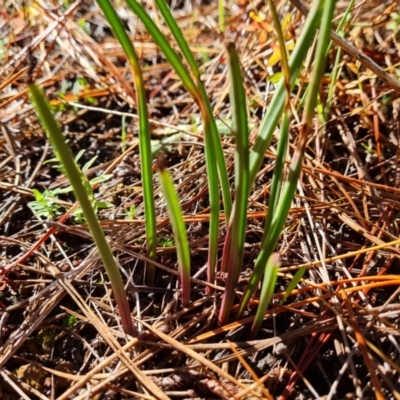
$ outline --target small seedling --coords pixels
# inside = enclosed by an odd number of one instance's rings
[[[158,240],[158,246],[161,247],[165,248],[169,247],[173,247],[175,245],[174,240],[173,238],[169,237],[159,237]]]
[[[48,219],[54,218],[58,212],[65,212],[69,210],[66,207],[56,203],[60,200],[58,195],[72,193],[73,189],[70,185],[64,188],[59,188],[52,190],[45,190],[42,194],[38,189],[33,189],[33,193],[35,197],[35,201],[29,202],[28,205],[36,216]],[[92,187],[97,184],[105,182],[110,179],[112,174],[98,176],[92,179],[89,182]],[[113,204],[109,202],[95,200],[93,204],[95,211],[102,209],[113,207]],[[73,214],[77,223],[83,223],[84,221],[82,207],[77,207]],[[53,168],[57,168],[61,173],[65,173],[63,166],[58,161],[57,157],[45,162],[48,163],[52,162],[56,163]],[[85,164],[82,170],[83,173],[87,172],[97,159],[97,155]],[[75,162],[78,162],[85,152],[82,150],[75,156]]]
[[[32,191],[36,201],[29,202],[28,205],[36,216],[41,217],[48,219],[54,218],[59,210],[60,210],[60,206],[56,204],[58,199],[54,191],[50,191],[46,190],[42,193],[37,189],[33,189]]]
[[[66,328],[70,329],[74,328],[77,324],[78,323],[78,319],[73,315],[69,315],[64,319],[63,324]]]
[[[125,219],[129,220],[133,220],[135,217],[136,212],[136,208],[133,204],[132,206],[130,206],[126,217]]]

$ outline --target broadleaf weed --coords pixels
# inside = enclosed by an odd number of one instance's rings
[[[62,212],[67,212],[69,209],[60,202],[60,195],[68,194],[73,192],[73,187],[69,185],[63,188],[57,188],[52,190],[46,189],[42,192],[37,189],[32,190],[35,200],[27,203],[35,215],[48,219],[52,219]],[[113,203],[102,201],[97,201],[94,196],[92,188],[95,185],[106,182],[112,178],[113,174],[106,174],[92,178],[87,186],[88,195],[89,195],[94,199],[92,205],[96,213],[100,209],[104,209],[113,207]],[[65,170],[58,157],[46,161],[44,164],[54,163],[53,167],[65,175]],[[73,211],[73,215],[77,223],[84,223],[84,216],[81,207],[78,207]],[[95,156],[86,163],[81,169],[82,173],[87,172],[95,162],[98,156]],[[77,154],[74,159],[76,163],[81,159],[85,152],[85,150],[80,150]]]

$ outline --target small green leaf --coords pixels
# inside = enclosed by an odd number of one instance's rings
[[[95,162],[97,160],[98,156],[97,155],[95,156],[90,160],[86,163],[82,169],[83,174],[84,173],[88,171],[87,170],[91,169],[90,168]]]
[[[302,267],[297,271],[295,275],[290,282],[280,303],[280,304],[284,304],[284,303],[293,290],[294,290],[299,282],[303,276],[306,270],[306,266],[305,266],[303,267]]]
[[[280,266],[279,256],[275,253],[276,254],[272,254],[267,263],[264,276],[260,297],[260,301],[257,310],[255,318],[251,330],[251,337],[253,338],[258,332],[264,319],[264,315],[267,309],[269,304],[272,300],[278,275],[278,271]]]
[[[53,193],[56,195],[60,194],[64,194],[72,192],[73,190],[72,186],[68,186],[64,188],[57,188],[53,190]]]
[[[127,217],[126,218],[126,219],[131,220],[133,220],[135,216],[136,211],[136,207],[132,205],[133,206],[130,206]]]
[[[72,90],[72,93],[76,96],[78,96],[80,92],[81,84],[80,86],[80,81],[78,80],[77,79],[74,83]]]
[[[100,201],[95,203],[96,207],[96,208],[101,209],[111,208],[115,206],[110,202],[104,201]]]
[[[268,81],[274,84],[278,84],[282,78],[283,76],[283,72],[280,71],[267,78],[267,82]]]
[[[182,216],[182,212],[174,186],[168,171],[164,168],[162,156],[159,156],[158,163],[158,175],[169,216],[173,230],[177,251],[178,262],[180,273],[182,292],[182,305],[185,307],[189,305],[190,299],[190,257],[189,246],[187,238],[186,227]]]
[[[75,160],[78,164],[78,162],[83,155],[84,155],[85,151],[85,149],[81,149],[77,154],[75,157]]]
[[[32,189],[32,191],[34,195],[36,200],[39,201],[43,201],[44,199],[43,195],[42,194],[39,190],[35,189]]]
[[[107,181],[113,177],[113,175],[111,174],[105,174],[107,175],[102,175],[94,178],[90,180],[91,187],[92,186],[94,186],[96,184],[102,183]]]

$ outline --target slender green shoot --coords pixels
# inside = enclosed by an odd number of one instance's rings
[[[278,272],[280,265],[279,257],[277,253],[271,255],[266,266],[265,271],[263,283],[260,296],[260,300],[250,334],[250,339],[254,338],[258,332],[264,319],[264,315],[273,296],[278,275]]]
[[[278,142],[276,161],[274,171],[270,192],[270,196],[268,204],[268,211],[264,228],[264,232],[261,243],[261,251],[255,263],[254,271],[258,271],[255,279],[261,279],[264,269],[269,267],[268,261],[272,256],[272,252],[275,247],[279,237],[271,238],[271,228],[273,219],[278,205],[281,200],[281,193],[283,185],[283,178],[289,138],[290,114],[290,97],[291,93],[290,82],[290,70],[287,59],[287,51],[281,26],[274,4],[271,0],[268,1],[273,17],[276,31],[279,41],[281,49],[281,57],[284,81],[284,86],[286,90],[286,99],[283,111],[283,118],[280,135]],[[270,271],[265,270],[263,286],[268,285],[268,280],[270,276]],[[239,317],[244,311],[244,307],[248,305],[242,301],[238,311]]]
[[[283,118],[279,140],[278,141],[277,154],[273,177],[270,192],[270,196],[268,204],[268,212],[264,228],[264,232],[262,240],[262,248],[269,238],[269,232],[276,207],[279,201],[283,183],[283,176],[287,154],[287,150],[289,141],[290,114],[290,98],[291,94],[290,81],[290,70],[289,66],[286,46],[279,18],[274,4],[272,0],[267,0],[273,16],[275,28],[278,38],[281,50],[281,59],[284,81],[284,86],[286,90],[286,99],[283,111]]]
[[[257,286],[262,274],[265,266],[276,245],[285,223],[295,192],[298,179],[300,175],[303,157],[307,142],[308,135],[311,128],[317,102],[319,86],[324,72],[326,57],[326,51],[329,45],[330,32],[335,2],[334,0],[326,0],[323,5],[323,10],[319,35],[315,56],[315,64],[313,68],[311,80],[309,87],[297,146],[291,162],[290,170],[288,178],[284,184],[281,196],[274,213],[268,238],[262,247],[251,277],[248,285],[241,301],[238,312],[239,316],[243,315],[249,301]]]
[[[201,78],[201,74],[192,52],[181,31],[164,0],[155,0],[164,20],[171,31],[184,57],[189,65],[199,90],[197,99],[202,115],[205,131],[206,141],[214,144],[209,146],[206,144],[206,151],[211,153],[205,157],[211,159],[206,164],[210,163],[212,157],[212,163],[217,163],[218,173],[220,181],[226,221],[228,224],[231,210],[231,201],[230,188],[223,151],[217,126],[210,103],[207,92]]]
[[[230,314],[234,299],[236,286],[242,266],[247,222],[247,211],[249,186],[249,137],[246,98],[240,66],[239,58],[233,42],[227,45],[227,51],[229,56],[230,88],[230,98],[233,116],[232,127],[235,137],[236,144],[235,151],[235,200],[229,222],[222,258],[222,271],[227,272],[227,280],[219,316],[219,324],[224,324],[227,320]]]
[[[287,112],[284,112],[280,135],[278,143],[277,152],[272,183],[270,189],[270,195],[268,203],[268,210],[266,220],[265,219],[264,231],[261,243],[261,248],[264,248],[270,239],[270,230],[273,218],[278,204],[280,200],[283,183],[283,179],[289,139],[289,130],[290,120]]]
[[[286,110],[289,111],[290,97],[291,90],[290,85],[290,69],[288,61],[288,53],[286,48],[286,44],[277,12],[274,2],[271,0],[266,0],[270,8],[273,17],[275,28],[278,38],[280,48],[282,69],[283,71],[284,83],[286,91]]]
[[[250,187],[252,186],[261,165],[264,159],[265,152],[270,144],[274,132],[281,116],[285,100],[285,78],[283,77],[278,85],[269,105],[266,113],[262,121],[257,138],[250,155]],[[289,60],[290,74],[290,85],[291,89],[294,87],[300,72],[302,64],[312,43],[321,18],[324,2],[323,0],[315,0],[311,8],[299,38]]]
[[[170,176],[164,165],[165,161],[163,155],[160,155],[157,160],[158,172],[158,176],[161,186],[173,230],[177,252],[178,261],[182,291],[182,305],[186,308],[190,302],[190,256],[185,224],[182,217],[182,212],[174,186]]]
[[[225,30],[225,11],[224,4],[225,0],[218,0],[218,11],[219,27],[221,32],[224,32]]]
[[[155,42],[163,52],[167,60],[175,70],[175,71],[182,81],[183,84],[190,94],[196,99],[198,99],[198,90],[188,70],[182,62],[180,58],[170,44],[168,39],[163,34],[150,17],[142,6],[135,0],[127,0],[127,4],[131,9],[139,18],[145,26],[148,31],[153,38]]]
[[[328,118],[333,96],[336,83],[336,80],[339,69],[339,66],[342,59],[341,57],[342,53],[342,48],[338,47],[335,59],[334,66],[332,70],[330,79],[331,79],[330,85],[328,91],[328,95],[326,101],[324,112],[324,122],[326,122]],[[346,22],[348,22],[351,16],[350,13],[354,5],[355,0],[351,0],[348,5],[345,12],[342,17],[336,30],[336,32],[339,36],[343,36],[343,32],[342,30]],[[331,41],[329,46],[327,50],[327,56],[333,44],[333,41]]]
[[[49,103],[40,90],[33,82],[28,85],[30,95],[39,117],[41,123],[49,137],[55,154],[59,159],[72,186],[76,197],[79,202],[103,263],[109,276],[121,317],[121,323],[126,334],[135,335],[136,331],[133,325],[131,317],[130,310],[121,276],[111,249],[107,242],[106,238],[96,214],[93,206],[95,199],[91,186],[86,177],[78,167],[55,119],[51,110]]]
[[[306,266],[303,266],[298,270],[292,279],[289,283],[289,284],[282,299],[281,300],[280,304],[284,304],[284,303],[291,293],[296,287],[297,285],[300,281],[304,274],[306,270]]]
[[[157,238],[157,232],[155,206],[153,187],[152,156],[151,145],[151,136],[146,97],[143,78],[138,57],[122,23],[109,0],[97,0],[114,33],[121,45],[127,57],[131,68],[136,90],[136,101],[138,105],[139,123],[139,144],[144,203],[147,246],[147,253],[149,258],[154,260],[156,256]],[[155,274],[155,267],[151,264],[147,264],[147,281],[150,286],[154,286]]]
[[[126,116],[123,116],[121,122],[121,151],[123,154],[126,150],[127,137],[126,120]]]
[[[142,21],[153,38],[159,46],[167,59],[180,77],[184,85],[199,105],[204,125],[205,137],[205,150],[207,174],[211,211],[209,231],[208,274],[208,281],[213,283],[216,269],[219,226],[220,201],[218,181],[219,176],[226,220],[228,225],[231,209],[230,186],[222,147],[218,131],[206,90],[202,81],[199,69],[192,53],[181,31],[164,0],[156,0],[156,4],[175,39],[194,76],[195,82],[191,78],[190,74],[159,29],[136,0],[127,0],[129,5]],[[205,288],[208,293],[209,288]]]
[[[290,82],[290,70],[287,58],[287,51],[281,25],[274,4],[271,0],[267,0],[273,16],[275,27],[281,50],[281,59],[284,81],[284,86],[286,90],[286,99],[283,111],[281,131],[278,143],[276,160],[272,182],[270,190],[270,196],[268,204],[268,212],[265,223],[261,246],[261,251],[259,257],[257,258],[254,270],[262,272],[256,277],[261,280],[261,274],[264,273],[262,289],[260,300],[256,315],[250,335],[255,335],[258,331],[261,325],[264,314],[272,297],[277,277],[278,259],[277,255],[271,254],[276,244],[271,239],[270,231],[275,213],[281,198],[281,194],[283,183],[283,178],[289,138],[290,114],[290,97],[291,93]],[[245,304],[242,302],[238,312],[242,315]],[[262,252],[266,247],[269,252]],[[265,264],[265,258],[269,260]]]

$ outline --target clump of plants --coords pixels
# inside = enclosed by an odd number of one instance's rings
[[[274,251],[284,226],[296,189],[306,145],[318,99],[318,91],[324,72],[326,56],[330,43],[330,28],[335,5],[334,0],[318,0],[314,1],[301,34],[289,56],[281,26],[273,2],[268,2],[274,17],[276,33],[279,41],[282,76],[259,128],[255,145],[250,149],[247,101],[243,83],[239,56],[233,43],[226,43],[226,50],[229,62],[231,121],[230,126],[234,136],[235,150],[233,193],[227,170],[220,132],[197,63],[178,25],[164,0],[154,0],[157,8],[175,41],[174,46],[137,0],[127,0],[128,5],[141,21],[199,107],[204,131],[205,155],[210,206],[209,235],[207,269],[207,282],[212,285],[215,281],[216,271],[221,270],[227,274],[226,287],[220,303],[218,322],[222,326],[232,317],[231,313],[236,297],[236,289],[242,266],[246,236],[248,199],[260,167],[274,134],[279,138],[274,172],[260,249],[248,284],[237,308],[235,318],[240,318],[248,307],[250,301],[261,282],[259,302],[251,331],[252,336],[256,335],[260,328],[266,310],[273,295],[279,268],[279,257]],[[49,136],[57,157],[62,164],[91,231],[112,284],[125,333],[135,334],[124,288],[115,260],[96,215],[92,187],[76,163],[45,99],[35,83],[31,82],[28,87],[42,123]],[[138,109],[141,168],[145,211],[147,255],[151,261],[156,257],[157,234],[153,182],[153,157],[146,96],[139,59],[119,17],[109,0],[97,0],[113,31],[124,50],[130,65],[135,85],[136,101]],[[156,163],[158,176],[173,229],[180,273],[181,296],[182,306],[188,306],[191,297],[190,249],[179,201],[167,169],[160,157]],[[314,62],[301,113],[303,115],[293,153],[288,151],[292,93],[306,56],[315,39],[317,43],[314,55]],[[220,236],[219,223],[221,214],[226,220],[226,229],[221,261],[218,265],[218,240]],[[147,268],[147,279],[150,286],[155,283],[155,267],[149,262]],[[296,286],[305,270],[300,270],[289,285],[286,295]],[[206,290],[209,294],[212,290],[207,286]]]

